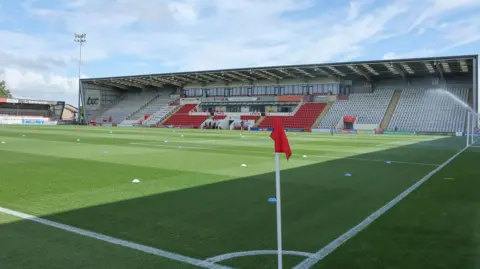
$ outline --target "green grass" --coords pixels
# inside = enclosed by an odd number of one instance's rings
[[[275,205],[266,200],[275,195],[273,145],[267,132],[247,132],[242,139],[238,132],[222,132],[190,130],[116,128],[2,126],[0,130],[0,157],[0,206],[96,232],[199,259],[203,259],[226,253],[254,250],[272,250],[276,248]],[[294,155],[290,161],[281,160],[284,250],[315,252],[361,221],[463,148],[466,139],[453,137],[344,135],[288,134]],[[476,164],[480,159],[480,149],[472,148],[462,154],[394,208],[312,268],[342,269],[347,268],[477,268],[480,263],[479,202],[480,174]],[[190,265],[99,241],[0,213],[0,268],[197,268]],[[276,255],[233,258],[221,263],[236,268],[276,268]],[[292,268],[304,259],[297,256],[285,256],[285,268]],[[131,184],[133,178],[141,179],[141,184]],[[348,171],[353,177],[344,177]]]

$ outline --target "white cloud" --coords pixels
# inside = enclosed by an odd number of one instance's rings
[[[313,0],[147,0],[130,0],[114,1],[106,0],[59,0],[53,7],[35,6],[36,1],[27,2],[23,7],[28,16],[39,20],[38,27],[44,29],[34,34],[27,34],[29,29],[20,27],[0,31],[0,72],[15,92],[22,95],[41,96],[57,93],[62,96],[73,96],[76,91],[76,72],[78,56],[78,47],[73,41],[73,33],[87,33],[87,41],[84,51],[85,70],[92,70],[89,66],[115,70],[125,56],[133,64],[131,73],[135,73],[135,67],[165,67],[172,71],[210,69],[247,66],[320,62],[336,60],[354,60],[369,55],[375,55],[375,44],[380,41],[405,35],[409,28],[418,28],[417,33],[421,34],[452,14],[479,5],[479,0],[427,0],[423,1],[409,0],[353,0],[349,5],[334,9],[326,9],[326,3]],[[477,40],[479,24],[443,21],[439,31],[448,42],[445,46],[457,47]],[[407,54],[412,57],[434,55],[441,49],[421,44],[423,48]],[[395,58],[406,55],[394,53],[402,50],[393,48],[384,58]],[[99,76],[90,72],[89,76]],[[451,30],[460,27],[458,31]]]
[[[385,54],[384,53],[383,59],[385,60],[398,59],[405,59],[421,57],[427,57],[440,54],[439,53],[439,51],[431,49],[423,49],[419,50],[403,53],[389,52]]]
[[[476,0],[425,0],[426,7],[417,18],[410,27],[410,30],[415,28],[423,24],[438,20],[441,15],[454,13],[480,7],[480,1]],[[423,4],[417,1],[419,5]]]
[[[17,69],[9,68],[5,68],[0,74],[0,79],[6,81],[8,88],[12,89],[15,97],[22,97],[47,100],[66,101],[66,102],[75,104],[76,97],[78,92],[78,78],[70,78],[53,74],[43,74],[38,72],[26,71],[21,71]]]
[[[444,31],[444,36],[448,42],[448,49],[450,49],[462,46],[476,42],[480,41],[480,17],[478,16],[471,18],[463,19],[454,23],[449,24],[445,26]]]

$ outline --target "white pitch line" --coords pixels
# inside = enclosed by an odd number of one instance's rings
[[[468,148],[468,146],[454,155],[424,177],[411,186],[392,200],[376,211],[369,216],[361,222],[349,230],[327,245],[318,251],[313,255],[303,261],[294,267],[293,269],[308,269],[327,256],[347,241],[356,235],[363,230],[374,221],[397,204],[402,200],[408,195],[419,187],[428,180],[435,174],[451,162]]]
[[[215,264],[202,260],[185,256],[155,248],[120,239],[89,231],[71,226],[52,221],[9,209],[0,207],[0,212],[23,219],[28,220],[52,227],[91,238],[117,245],[147,253],[188,264],[210,269],[233,269],[230,267]]]
[[[440,164],[425,163],[417,162],[400,161],[392,160],[366,159],[368,158],[344,157],[339,156],[319,155],[310,155],[308,156],[322,158],[339,159],[343,159],[361,161],[379,162],[386,163],[384,162],[389,161],[392,163],[407,164],[411,165],[432,166],[439,166]],[[191,149],[212,150],[217,151],[234,152],[257,153],[269,153],[265,151],[250,150],[233,149],[227,149],[212,147],[202,147],[186,146],[182,146],[183,149]],[[152,146],[161,147],[174,148],[178,148],[178,145],[153,144],[149,143],[129,143],[132,145],[139,145]],[[367,153],[361,153],[364,154],[368,154],[375,153],[375,151]]]
[[[217,263],[222,261],[240,257],[252,256],[263,255],[276,255],[278,252],[278,250],[254,250],[252,251],[244,251],[240,252],[228,253],[208,258],[206,261],[213,263]],[[287,255],[298,256],[309,257],[313,255],[313,253],[304,252],[298,251],[287,251],[283,250],[281,255]]]

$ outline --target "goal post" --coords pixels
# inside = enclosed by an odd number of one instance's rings
[[[468,112],[467,117],[467,121],[466,132],[465,137],[466,135],[466,145],[467,147],[474,144],[478,142],[480,138],[479,119],[479,115],[475,113],[471,112]]]
[[[466,133],[465,132],[466,140],[466,146],[467,148],[470,144],[470,135],[471,127],[470,129],[471,121],[471,112],[467,112]]]

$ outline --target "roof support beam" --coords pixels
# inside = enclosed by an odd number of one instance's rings
[[[215,74],[209,74],[207,75],[211,78],[213,78],[213,80],[221,80],[229,82],[232,82],[233,80],[224,76],[222,76]]]
[[[176,86],[181,87],[183,83],[177,81],[166,79],[168,78],[158,77],[152,77],[151,76],[152,80],[161,82],[162,83],[168,84],[172,84]]]
[[[340,71],[336,68],[332,66],[327,66],[328,70],[329,69],[338,75],[343,76],[347,76],[342,72]]]
[[[315,71],[320,73],[329,77],[335,77],[334,75],[330,73],[325,70],[320,68],[321,67],[315,67],[314,70]]]
[[[231,72],[222,72],[222,76],[228,76],[235,79],[242,81],[247,81],[249,80],[244,77],[240,76],[239,76],[235,74],[234,74]]]
[[[103,85],[111,87],[113,86],[114,87],[120,88],[126,90],[129,88],[126,86],[114,83],[111,83],[110,81],[106,83],[103,82],[103,80],[97,81],[98,80],[93,80],[94,84],[99,85]]]
[[[143,85],[128,81],[125,79],[110,79],[110,82],[115,83],[126,86],[131,87],[140,88],[138,89],[143,89],[146,87]]]
[[[282,77],[271,72],[264,70],[257,70],[259,71],[270,76],[271,77],[273,77],[277,79],[283,79]]]
[[[441,63],[443,68],[443,69],[445,73],[451,73],[451,70],[448,62],[443,62]]]
[[[297,78],[299,76],[297,76],[294,74],[293,74],[286,70],[281,68],[280,68],[276,69],[276,70],[288,76],[293,78]]]
[[[362,66],[372,74],[376,76],[377,76],[380,74],[368,64],[362,64]]]
[[[311,78],[315,78],[315,76],[311,74],[300,68],[294,68],[295,70],[301,73],[306,76],[310,77]]]
[[[440,77],[442,80],[442,81],[446,80],[444,78],[444,76],[441,64],[440,64],[436,62],[434,64],[437,71],[440,75]]]
[[[209,74],[209,76],[210,76],[217,79],[223,80],[228,82],[232,82],[233,80],[224,76],[222,76],[215,74]]]
[[[252,81],[255,80],[257,80],[257,78],[247,75],[237,71],[232,71],[232,73],[236,74],[245,78]]]
[[[135,82],[139,82],[141,84],[146,85],[150,85],[161,88],[164,87],[164,84],[159,83],[155,81],[143,78],[137,77],[130,79]]]
[[[371,81],[371,80],[370,76],[365,73],[355,66],[353,65],[347,65],[347,67],[356,73],[360,75],[364,76],[367,81]]]
[[[398,75],[400,75],[401,76],[403,80],[408,81],[408,80],[404,72],[394,64],[392,63],[386,63],[384,64],[393,74]]]
[[[405,71],[409,74],[411,75],[415,73],[414,72],[411,68],[407,63],[400,63],[400,64]]]
[[[180,77],[183,81],[188,83],[189,82],[194,81],[207,83],[211,82],[210,80],[202,77],[199,77],[198,74],[194,74],[196,75],[184,75],[181,77]]]
[[[430,62],[424,62],[424,64],[429,72],[430,73],[432,74],[435,73],[435,70]]]
[[[262,78],[269,80],[273,80],[277,79],[273,77],[257,71],[251,71],[251,74],[253,74]]]
[[[187,76],[183,75],[179,75],[175,76],[175,80],[176,79],[179,81],[177,82],[184,83],[188,83],[192,81],[193,79]]]
[[[199,77],[205,79],[208,83],[209,81],[209,83],[214,81],[218,79],[217,78],[209,74],[197,74],[196,77]]]
[[[404,71],[402,70],[394,64],[392,62],[392,66],[402,78],[403,80],[408,81],[407,77]]]
[[[461,71],[467,73],[469,71],[468,66],[465,60],[460,60],[459,62],[461,69]]]

